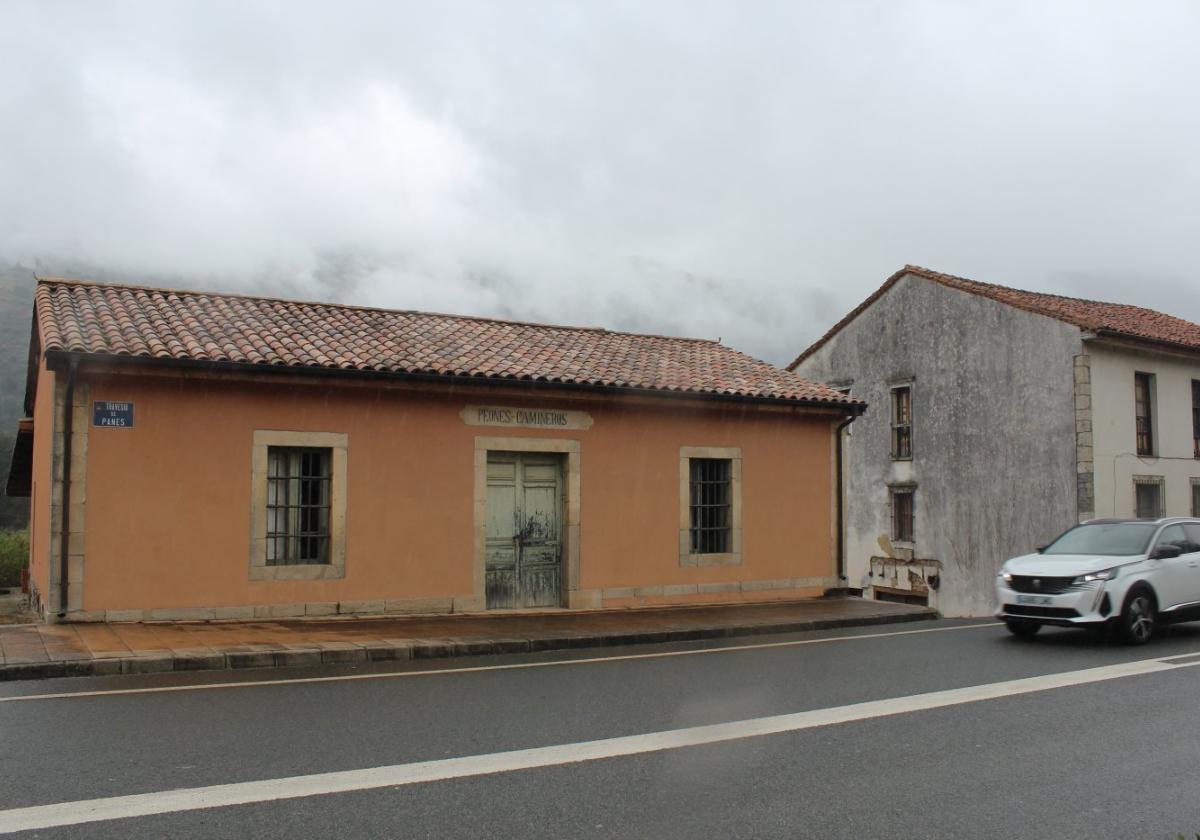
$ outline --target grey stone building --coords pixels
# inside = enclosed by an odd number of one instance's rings
[[[1147,309],[1017,290],[907,266],[797,358],[790,367],[806,378],[846,390],[872,407],[844,433],[843,569],[847,585],[870,597],[928,603],[948,615],[986,615],[994,608],[994,573],[1004,559],[1033,550],[1076,522],[1096,516],[1200,515],[1200,325]]]

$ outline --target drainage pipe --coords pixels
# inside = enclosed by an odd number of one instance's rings
[[[844,485],[843,431],[856,419],[857,415],[850,415],[835,429],[836,461],[837,531],[837,576],[840,586],[846,582],[845,571],[845,548]]]

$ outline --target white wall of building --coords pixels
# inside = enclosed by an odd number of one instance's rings
[[[1098,517],[1130,517],[1135,515],[1134,476],[1162,476],[1165,487],[1165,514],[1169,516],[1192,516],[1192,481],[1200,479],[1200,462],[1193,454],[1192,380],[1200,380],[1200,360],[1096,341],[1088,341],[1087,348],[1091,364],[1095,497],[1095,512]],[[1136,372],[1154,374],[1154,423],[1156,458],[1139,457],[1136,453],[1134,376]]]

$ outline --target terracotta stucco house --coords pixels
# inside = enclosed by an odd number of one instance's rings
[[[35,601],[50,620],[136,620],[609,607],[805,597],[837,585],[834,428],[864,410],[863,403],[714,342],[463,317],[42,278],[36,291],[26,404],[8,490],[31,496],[31,577]]]

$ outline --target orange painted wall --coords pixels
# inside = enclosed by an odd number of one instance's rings
[[[575,399],[544,390],[532,401],[465,387],[452,394],[329,385],[282,386],[149,377],[91,378],[91,399],[135,402],[134,429],[89,428],[84,610],[231,606],[472,595],[474,436],[564,437],[581,441],[581,589],[826,576],[833,575],[830,417],[749,409],[704,410],[667,403],[658,408]],[[252,436],[255,429],[337,432],[348,434],[346,577],[327,581],[248,581]],[[738,567],[681,568],[678,560],[679,446],[741,446],[743,453],[744,563]],[[595,419],[590,431],[557,431],[467,426],[458,414],[469,403],[583,409]]]

